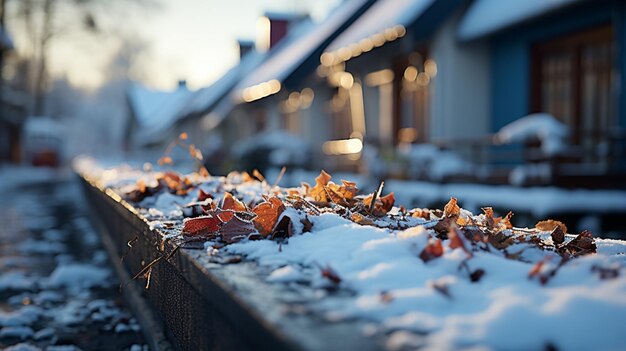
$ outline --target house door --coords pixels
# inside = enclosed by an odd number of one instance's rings
[[[615,125],[616,99],[615,82],[616,74],[614,66],[614,50],[612,27],[608,25],[534,45],[532,53],[532,66],[533,82],[531,88],[531,111],[536,112],[548,112],[572,128],[573,140],[577,144],[594,142],[593,139],[600,139]]]

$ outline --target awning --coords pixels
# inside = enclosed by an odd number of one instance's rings
[[[458,33],[459,39],[464,40],[471,40],[486,36],[536,17],[547,14],[554,11],[584,0],[517,0],[513,1],[499,0],[475,0],[466,13],[459,26]]]

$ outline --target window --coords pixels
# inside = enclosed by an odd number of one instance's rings
[[[582,135],[606,131],[614,125],[615,105],[614,79],[615,73],[613,62],[614,50],[612,29],[610,25],[589,30],[535,45],[533,49],[532,65],[533,83],[531,87],[531,109],[535,112],[548,112],[556,117],[572,128],[575,142],[580,143]]]
[[[397,101],[399,101],[397,112],[395,127],[395,133],[397,142],[403,143],[424,142],[428,140],[428,127],[430,111],[430,98],[431,90],[430,86],[431,80],[437,75],[437,67],[435,61],[431,59],[424,60],[421,54],[417,53],[412,53],[406,62],[402,62],[396,69],[399,85]]]

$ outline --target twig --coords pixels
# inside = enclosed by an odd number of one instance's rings
[[[376,199],[379,197],[382,192],[382,190],[384,186],[384,181],[381,181],[377,191],[373,194],[373,197],[370,206],[369,211],[371,212],[374,210],[375,204]]]
[[[286,171],[286,166],[283,166],[277,178],[272,186],[272,187],[276,187],[282,179]]]

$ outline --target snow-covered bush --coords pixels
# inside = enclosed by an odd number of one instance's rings
[[[518,143],[536,140],[541,142],[541,152],[546,156],[554,156],[561,155],[567,151],[567,142],[566,140],[569,136],[569,128],[551,115],[546,113],[536,113],[518,119],[508,124],[499,130],[495,137],[496,142],[503,144]]]

